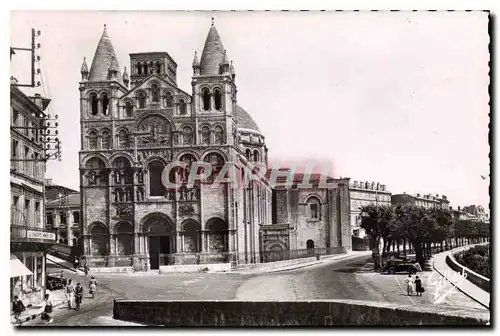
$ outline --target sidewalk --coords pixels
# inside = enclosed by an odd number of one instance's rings
[[[11,323],[17,326],[23,325],[23,323],[40,318],[40,315],[43,313],[45,306],[43,301],[31,307],[26,309],[20,316],[21,324],[17,323],[12,312],[10,317]],[[53,309],[65,303],[65,296],[63,290],[58,290],[52,291],[46,290],[46,294],[49,294],[49,297],[53,305]]]
[[[458,276],[459,273],[456,272],[447,265],[446,260],[446,256],[471,247],[477,245],[477,244],[467,246],[458,248],[434,255],[433,262],[433,269],[437,272],[461,292],[481,305],[489,310],[490,304],[490,294],[466,279]]]
[[[299,262],[292,265],[275,266],[271,263],[267,263],[259,264],[263,266],[262,267],[246,270],[237,270],[225,272],[224,273],[248,275],[250,274],[271,273],[294,270],[321,264],[323,264],[334,261],[348,258],[352,258],[362,256],[367,256],[367,257],[371,255],[371,251],[351,251],[344,254],[335,254],[331,255],[321,256],[319,260],[300,262],[300,259],[294,259],[290,261],[297,261]]]

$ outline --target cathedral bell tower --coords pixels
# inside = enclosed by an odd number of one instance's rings
[[[218,32],[214,24],[214,20],[212,17],[212,24],[208,33],[200,60],[196,52],[195,53],[192,65],[193,69],[192,86],[193,108],[193,113],[198,119],[202,118],[206,120],[208,116],[218,120],[224,119],[226,126],[226,139],[225,143],[232,143],[233,129],[233,124],[232,120],[235,114],[236,106],[236,89],[234,69],[228,58],[227,53],[223,45]]]

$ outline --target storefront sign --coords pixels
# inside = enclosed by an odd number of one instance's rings
[[[37,239],[50,240],[54,240],[55,242],[56,236],[55,238],[55,233],[44,232],[38,231],[32,231],[28,230],[27,233],[27,238],[30,239]]]

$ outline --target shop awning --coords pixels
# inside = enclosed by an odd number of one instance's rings
[[[31,275],[33,274],[17,257],[13,254],[11,254],[10,261],[10,277],[18,277],[27,275]]]

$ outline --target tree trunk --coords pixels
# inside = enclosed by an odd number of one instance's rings
[[[420,242],[415,242],[417,243],[412,243],[413,247],[415,251],[416,257],[417,262],[419,263],[422,268],[423,268],[425,264],[425,260],[423,256],[422,245]]]

